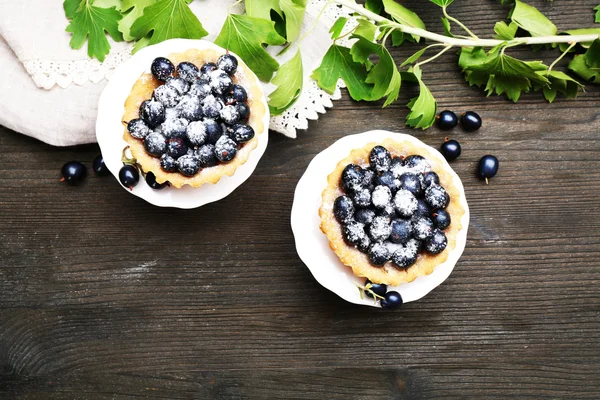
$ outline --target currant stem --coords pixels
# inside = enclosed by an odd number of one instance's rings
[[[510,46],[515,45],[549,44],[558,43],[584,43],[593,41],[600,38],[599,34],[549,36],[531,37],[520,37],[508,41],[495,39],[463,39],[445,36],[440,34],[402,24],[392,21],[368,10],[361,5],[347,0],[329,0],[337,4],[344,6],[373,21],[391,26],[395,29],[399,30],[405,33],[425,38],[434,41],[458,47],[494,47],[499,45],[506,44]]]
[[[576,43],[571,43],[569,47],[549,66],[546,75],[549,75],[555,65],[563,59],[574,46],[576,46]]]
[[[433,56],[423,61],[417,63],[413,66],[416,67],[421,66],[430,62],[436,59],[442,55],[453,47],[452,45],[446,45],[442,50]]]
[[[453,22],[463,29],[470,37],[476,40],[479,40],[479,37],[472,32],[472,31],[456,18],[450,16],[447,12],[447,11],[446,7],[442,7],[443,13],[444,15],[448,20]]]

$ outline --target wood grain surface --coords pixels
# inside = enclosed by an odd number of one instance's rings
[[[156,208],[125,192],[113,178],[89,177],[81,187],[68,187],[57,182],[61,164],[74,158],[90,165],[99,147],[54,148],[0,127],[0,399],[143,399],[256,398],[275,399],[600,399],[600,113],[600,88],[591,84],[580,99],[546,104],[538,94],[526,95],[516,106],[502,97],[486,98],[479,89],[469,87],[460,76],[454,53],[424,68],[424,78],[443,109],[478,111],[484,118],[484,128],[472,135],[456,129],[451,135],[463,144],[463,156],[452,165],[464,182],[472,216],[467,249],[449,279],[425,298],[392,313],[348,304],[316,283],[297,255],[289,222],[295,185],[314,156],[342,136],[375,128],[404,131],[405,103],[414,92],[405,89],[399,102],[384,110],[377,104],[354,103],[346,96],[294,141],[273,133],[266,154],[251,179],[223,201],[190,211]],[[507,11],[495,1],[458,0],[451,10],[479,34],[491,34],[494,22],[503,19]],[[592,25],[594,0],[557,0],[552,3],[532,1],[563,29]],[[489,152],[501,159],[501,173],[487,186],[475,177],[476,160]],[[438,9],[427,1],[407,1],[431,27],[440,28]],[[435,129],[409,132],[437,148],[445,134]],[[556,53],[524,53],[525,57],[551,59]],[[409,47],[396,53],[402,60],[415,50]]]

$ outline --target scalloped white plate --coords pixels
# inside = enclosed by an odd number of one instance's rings
[[[297,185],[291,215],[291,224],[295,239],[297,251],[300,257],[320,284],[338,295],[346,301],[357,304],[379,307],[372,299],[366,298],[362,299],[356,285],[363,285],[366,279],[356,277],[350,268],[344,265],[330,248],[327,237],[321,232],[318,211],[321,205],[321,195],[327,184],[327,177],[335,168],[338,162],[348,156],[351,150],[362,147],[371,142],[380,142],[388,138],[400,141],[404,140],[413,142],[419,146],[428,146],[413,136],[379,130],[344,137],[317,155],[311,162]],[[419,300],[447,279],[465,248],[470,217],[462,183],[459,177],[450,167],[444,158],[437,150],[433,149],[435,157],[451,171],[454,183],[463,195],[462,202],[465,212],[461,220],[463,228],[458,234],[456,246],[445,262],[437,266],[431,275],[418,277],[414,282],[387,288],[399,292],[405,303]]]
[[[143,49],[138,52],[126,62],[116,69],[100,98],[96,126],[96,135],[106,164],[108,168],[118,181],[118,173],[122,165],[121,159],[122,151],[128,144],[122,139],[123,127],[121,121],[124,111],[124,105],[133,85],[142,73],[149,70],[152,60],[157,57],[194,48],[201,50],[206,49],[214,49],[223,50],[218,46],[205,40],[173,39]],[[132,191],[124,189],[154,205],[162,207],[172,207],[186,209],[196,208],[221,199],[227,196],[248,179],[254,171],[265,151],[268,143],[268,129],[270,117],[266,98],[262,97],[266,110],[263,121],[266,130],[259,135],[259,144],[251,153],[247,162],[238,168],[233,176],[225,176],[216,184],[206,184],[197,189],[186,185],[182,189],[168,188],[158,191],[151,189],[142,178],[139,183]]]

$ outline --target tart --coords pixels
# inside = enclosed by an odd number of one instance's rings
[[[145,173],[153,172],[159,185],[168,181],[173,188],[180,188],[185,185],[199,187],[206,183],[216,184],[223,176],[232,176],[238,167],[244,164],[258,144],[258,137],[268,129],[263,122],[267,110],[264,104],[264,95],[257,77],[241,60],[223,49],[191,49],[154,59],[149,72],[144,72],[134,84],[125,102],[122,121],[125,128],[123,137],[129,146],[132,155]]]
[[[446,162],[431,148],[408,141],[386,139],[380,143],[370,143],[363,147],[351,151],[350,155],[338,163],[335,169],[328,177],[328,183],[322,194],[322,201],[319,211],[321,231],[328,237],[330,247],[344,264],[352,269],[355,276],[367,278],[374,283],[394,286],[414,281],[417,277],[431,274],[437,266],[445,262],[452,251],[456,248],[458,235],[462,228],[461,220],[466,211],[462,205],[464,193],[455,183]]]

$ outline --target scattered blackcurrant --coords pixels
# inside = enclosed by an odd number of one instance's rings
[[[71,161],[66,163],[65,163],[61,169],[61,182],[63,181],[72,186],[78,185],[80,183],[84,180],[87,174],[87,167],[83,164],[77,161]]]

